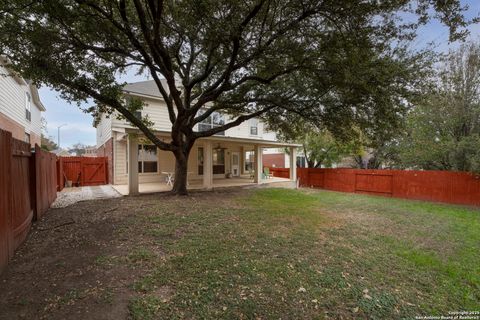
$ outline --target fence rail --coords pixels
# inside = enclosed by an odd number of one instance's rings
[[[15,249],[23,243],[30,229],[32,221],[38,219],[44,214],[56,197],[56,155],[43,151],[36,145],[35,153],[30,152],[30,144],[12,138],[11,133],[0,129],[0,245],[0,273],[13,255]]]
[[[372,194],[400,198],[443,202],[448,203],[480,206],[480,176],[464,172],[436,171],[392,170],[334,169],[320,169],[298,168],[297,174],[301,186],[317,188],[346,192]]]

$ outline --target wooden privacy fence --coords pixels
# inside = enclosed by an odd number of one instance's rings
[[[41,150],[37,145],[34,154],[30,152],[30,144],[12,138],[11,133],[0,129],[0,247],[0,273],[13,255],[14,250],[24,241],[30,229],[32,221],[38,219],[44,214],[56,197],[56,155]]]
[[[108,157],[59,157],[57,165],[58,175],[58,182],[59,190],[61,190],[65,184],[65,179],[72,182],[73,185],[84,186],[90,186],[108,184]]]
[[[381,195],[391,197],[431,201],[436,201],[448,203],[480,206],[480,176],[464,172],[436,171],[390,170],[335,169],[319,169],[299,168],[296,173],[301,186],[320,188],[337,191]]]
[[[290,172],[289,168],[285,168],[269,167],[270,174],[271,173],[272,173],[274,177],[287,178],[287,179],[290,178],[289,173]]]

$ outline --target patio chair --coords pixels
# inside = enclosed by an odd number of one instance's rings
[[[263,174],[264,178],[268,179],[273,177],[273,176],[272,172],[271,174],[268,167],[264,167],[263,172]]]

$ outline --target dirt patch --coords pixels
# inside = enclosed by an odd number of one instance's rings
[[[41,221],[35,223],[26,241],[15,254],[13,260],[0,277],[0,319],[84,319],[88,318],[103,319],[128,319],[128,302],[139,294],[133,289],[133,284],[144,276],[149,264],[154,260],[165,258],[160,244],[151,242],[150,237],[143,232],[145,222],[140,218],[149,216],[158,209],[159,201],[176,215],[191,214],[191,209],[202,203],[212,201],[219,206],[231,204],[232,195],[238,195],[238,191],[195,192],[188,199],[159,194],[142,196],[79,202],[64,208],[50,209]],[[173,289],[168,287],[159,287],[156,293],[161,300],[168,300],[173,293]],[[170,236],[174,238],[181,238],[185,230],[179,229]]]
[[[131,268],[128,263],[124,263],[125,257],[135,245],[135,238],[122,235],[121,230],[128,227],[128,222],[133,213],[132,204],[124,199],[110,200],[85,201],[65,208],[50,210],[43,220],[35,224],[27,240],[16,253],[12,262],[0,278],[0,290],[2,294],[0,300],[0,319],[31,319],[35,318],[56,319],[83,319],[91,317],[97,319],[122,319],[127,317],[127,301],[134,294],[128,287],[141,272],[141,268]]]

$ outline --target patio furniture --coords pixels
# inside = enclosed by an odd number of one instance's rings
[[[173,186],[174,178],[174,172],[162,172],[162,174],[166,175],[166,184],[170,186]]]
[[[174,178],[174,172],[162,172],[163,175],[166,175],[166,184],[170,186],[173,186]],[[187,186],[189,185],[189,181],[188,176],[192,174],[192,172],[187,172]]]
[[[270,172],[268,167],[264,167],[263,174],[265,179],[273,178],[273,174],[271,173]]]

